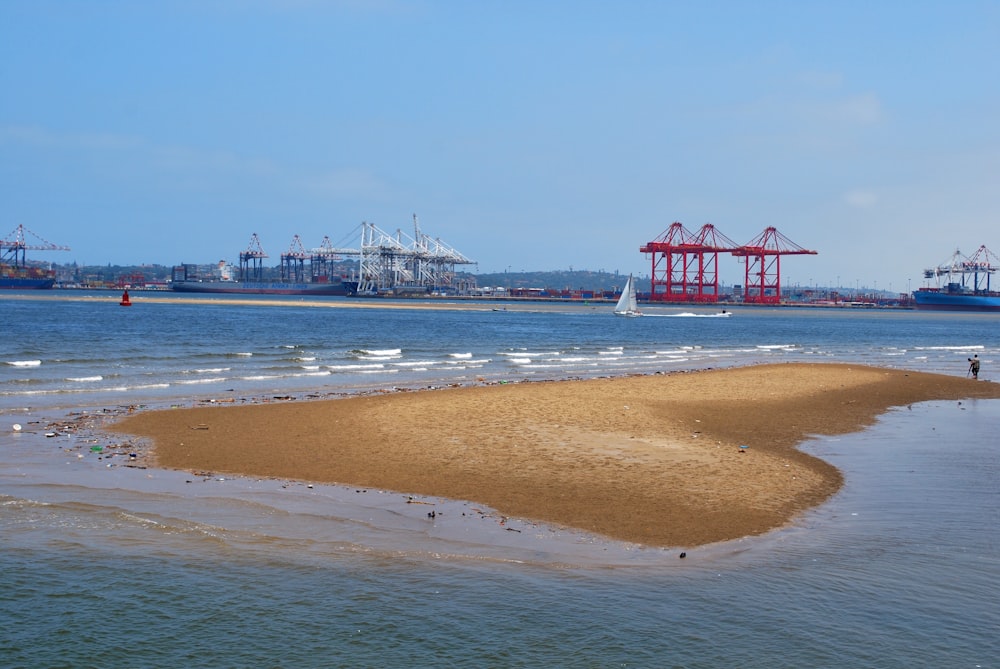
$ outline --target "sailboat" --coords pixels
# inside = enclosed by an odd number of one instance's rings
[[[622,291],[622,293],[614,309],[615,315],[630,317],[642,316],[642,312],[638,310],[635,284],[632,275],[630,275]]]

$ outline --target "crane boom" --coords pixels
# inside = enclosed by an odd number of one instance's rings
[[[26,228],[22,225],[19,225],[3,239],[0,239],[0,262],[8,262],[18,267],[23,267],[25,263],[25,250],[54,251],[69,251],[70,247],[53,244]],[[40,243],[28,243],[28,235],[29,235]]]

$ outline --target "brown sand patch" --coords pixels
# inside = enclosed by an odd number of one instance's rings
[[[1000,398],[1000,385],[950,376],[834,364],[778,364],[712,371],[577,381],[539,382],[385,394],[334,400],[187,408],[139,413],[118,423],[113,429],[153,439],[157,464],[169,468],[316,481],[467,500],[489,505],[503,514],[568,526],[623,540],[658,546],[691,546],[766,532],[825,500],[842,485],[837,469],[794,448],[811,435],[851,433],[871,424],[886,408],[935,399]]]

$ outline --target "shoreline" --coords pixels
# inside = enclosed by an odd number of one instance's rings
[[[844,481],[837,468],[798,449],[815,434],[832,435],[861,431],[891,408],[934,399],[1000,398],[1000,384],[942,375],[835,363],[783,363],[665,374],[440,388],[272,403],[214,405],[140,411],[104,428],[108,432],[129,434],[151,441],[154,466],[185,471],[201,471],[355,486],[484,504],[502,515],[571,528],[630,543],[661,547],[692,547],[761,534],[783,526],[836,493]]]

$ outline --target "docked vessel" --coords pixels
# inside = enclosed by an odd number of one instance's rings
[[[998,268],[997,257],[983,245],[970,257],[966,257],[956,250],[950,261],[935,268],[924,270],[924,279],[938,279],[938,285],[933,287],[923,287],[912,293],[916,309],[927,310],[960,311],[1000,311],[1000,291],[996,291],[991,288],[991,278]]]
[[[269,280],[262,265],[263,258],[268,257],[261,247],[258,237],[254,232],[247,250],[240,253],[238,268],[222,260],[212,268],[186,264],[174,267],[170,284],[171,289],[178,292],[232,294],[285,295],[348,295],[356,290],[356,282],[347,282],[338,274],[334,272],[330,261],[333,254],[321,249],[307,254],[296,235],[288,252],[281,255],[280,276],[279,280]]]
[[[54,271],[31,267],[19,267],[8,265],[0,265],[0,289],[28,290],[35,289],[51,289],[55,283],[55,275]]]
[[[326,282],[281,282],[222,280],[209,280],[189,279],[172,281],[170,287],[175,291],[181,292],[204,293],[284,295],[349,295],[350,284],[337,277],[331,277]]]
[[[50,289],[54,286],[56,278],[54,271],[27,262],[25,255],[26,250],[69,250],[68,247],[51,244],[20,224],[6,237],[0,240],[0,289]],[[34,243],[28,240],[34,237]]]

